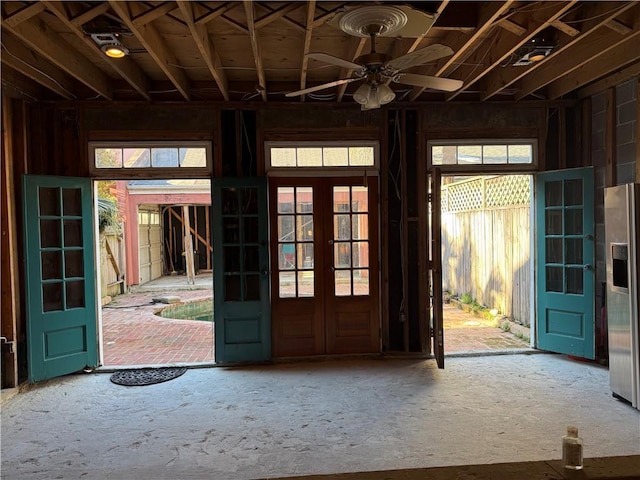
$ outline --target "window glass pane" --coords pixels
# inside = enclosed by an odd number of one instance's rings
[[[242,301],[241,286],[241,275],[225,275],[224,280],[224,301]]]
[[[567,285],[566,292],[572,294],[583,294],[583,268],[566,268],[566,277]]]
[[[351,268],[351,244],[348,242],[335,242],[334,245],[334,268]]]
[[[457,156],[458,164],[482,164],[482,147],[478,145],[479,146],[463,145],[459,145],[457,151]]]
[[[334,215],[334,240],[351,240],[351,219],[349,214],[344,215]]]
[[[296,148],[289,148],[279,147],[277,148],[271,148],[270,152],[271,156],[271,165],[279,167],[296,167]]]
[[[551,292],[563,292],[563,267],[554,267],[548,266],[545,268],[546,272],[546,291]]]
[[[62,282],[57,282],[55,283],[48,283],[42,285],[43,306],[43,312],[54,311],[60,311],[63,309],[62,300]]]
[[[85,306],[84,295],[84,281],[80,280],[81,281],[74,281],[66,282],[65,286],[66,294],[66,309],[77,308],[81,308]]]
[[[40,234],[41,248],[56,247],[61,247],[60,220],[40,220]]]
[[[123,148],[124,162],[124,168],[146,168],[150,167],[150,150],[147,148]]]
[[[244,217],[243,220],[244,226],[243,233],[244,237],[244,241],[250,243],[259,243],[259,234],[258,217]]]
[[[562,195],[562,181],[552,181],[550,182],[546,182],[545,187],[545,206],[563,206]]]
[[[507,164],[507,145],[483,145],[483,163],[488,164]]]
[[[369,269],[360,269],[358,270],[353,270],[353,290],[354,295],[369,295]]]
[[[374,153],[374,148],[369,146],[367,147],[349,147],[349,166],[371,166],[375,164]]]
[[[76,220],[64,220],[64,246],[67,247],[73,246],[80,247],[83,245],[82,234],[82,222],[81,218]]]
[[[352,205],[352,212],[368,212],[368,187],[361,187],[355,186],[351,187],[352,195],[351,201]]]
[[[545,263],[563,263],[562,238],[548,238],[544,241],[546,242],[545,255]]]
[[[443,147],[441,146],[432,146],[431,151],[431,160],[433,165],[442,165],[443,163]]]
[[[260,300],[260,274],[249,274],[244,276],[245,283],[245,287],[244,292],[245,292],[244,299],[246,301],[255,301]]]
[[[565,239],[566,251],[566,262],[564,262],[568,264],[583,265],[583,240],[580,238],[574,238],[570,239]]]
[[[564,211],[565,221],[565,235],[582,235],[583,231],[583,213],[582,209],[569,209]]]
[[[178,148],[151,148],[151,161],[152,167],[179,167],[178,154]]]
[[[291,243],[278,244],[278,253],[279,261],[278,265],[280,270],[291,270],[295,269],[295,244]]]
[[[245,215],[257,215],[258,211],[258,197],[257,188],[249,187],[247,188],[242,188],[239,190],[241,213]]]
[[[83,250],[69,250],[64,252],[65,264],[65,278],[84,277],[83,262]]]
[[[296,215],[297,230],[296,241],[313,241],[314,230],[313,217],[312,215]]]
[[[550,235],[562,235],[562,210],[547,210],[545,213],[545,234]]]
[[[435,148],[441,148],[441,154],[440,165],[455,165],[457,162],[457,147],[454,145],[448,145],[450,146],[434,147]]]
[[[244,261],[243,272],[259,272],[259,246],[244,246]]]
[[[239,214],[239,209],[238,205],[239,201],[238,197],[239,193],[235,188],[221,188],[222,202],[222,215]]]
[[[241,252],[240,247],[234,247],[224,246],[223,249],[223,258],[224,272],[240,272],[240,254]]]
[[[297,244],[297,268],[302,270],[303,269],[309,270],[314,268],[314,257],[313,244],[309,243],[304,244]]]
[[[355,240],[368,240],[368,229],[367,214],[358,214],[356,215],[352,215],[352,238]]]
[[[349,201],[350,203],[350,187],[346,186],[337,186],[333,188],[333,212],[349,212],[350,210]]]
[[[335,296],[351,296],[351,270],[337,270],[333,273],[335,274],[334,287]]]
[[[323,150],[323,162],[324,166],[348,166],[348,156],[349,152],[347,147],[324,147]]]
[[[279,272],[279,298],[290,298],[296,296],[296,291],[295,272]]]
[[[352,264],[354,268],[367,267],[369,266],[369,258],[368,254],[369,248],[368,242],[354,242],[352,245],[352,251],[353,257]]]
[[[297,273],[298,283],[298,297],[314,297],[314,271],[301,271]]]
[[[582,179],[575,179],[573,180],[566,180],[564,183],[565,191],[565,195],[564,202],[565,206],[577,206],[582,205],[583,201],[582,184]]]
[[[222,219],[223,231],[223,243],[236,243],[240,241],[239,234],[239,217],[227,217]]]
[[[45,251],[41,252],[41,256],[42,280],[62,279],[62,252],[58,250],[56,251]]]
[[[180,148],[179,153],[180,167],[206,167],[206,148],[198,147],[191,147],[187,148]]]
[[[511,164],[528,164],[533,163],[533,150],[532,145],[508,145],[508,162]]]
[[[313,191],[312,187],[296,187],[296,213],[312,213],[313,209]]]
[[[59,188],[49,188],[41,187],[38,189],[39,201],[39,210],[41,216],[60,216],[60,207]]]
[[[77,188],[62,188],[63,204],[63,215],[68,216],[82,216],[82,210],[81,189]]]
[[[294,232],[294,217],[295,216],[291,215],[278,216],[278,241],[285,242],[295,241]]]
[[[122,149],[118,148],[96,148],[94,153],[95,155],[95,166],[98,168],[121,168],[123,164],[122,155]]]
[[[293,187],[278,187],[277,192],[277,213],[293,213],[294,189]]]
[[[322,166],[322,148],[318,147],[313,148],[298,148],[297,151],[298,167],[318,167]]]

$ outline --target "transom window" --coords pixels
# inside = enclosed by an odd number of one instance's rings
[[[337,169],[371,167],[377,166],[378,147],[376,142],[332,142],[312,143],[298,142],[294,143],[288,142],[267,142],[266,147],[267,159],[267,169],[280,169],[303,168],[318,169],[322,168],[329,169]]]
[[[435,141],[429,142],[429,151],[431,164],[436,166],[451,165],[471,166],[476,165],[523,165],[534,164],[536,140],[526,139],[528,140],[501,140],[479,141]]]
[[[117,170],[126,169],[157,169],[180,168],[206,168],[210,163],[210,147],[208,142],[182,142],[178,143],[168,142],[148,142],[142,143],[120,142],[108,142],[106,143],[90,143],[90,153],[94,169],[101,169]]]

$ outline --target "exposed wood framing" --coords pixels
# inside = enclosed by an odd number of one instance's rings
[[[81,27],[82,25],[107,12],[111,8],[107,2],[103,2],[92,8],[72,18],[71,23],[76,27]]]
[[[497,25],[506,30],[512,33],[517,36],[521,36],[525,34],[527,30],[523,27],[510,20],[505,18],[497,22]]]
[[[580,30],[577,29],[561,21],[558,20],[551,23],[551,26],[571,37],[575,37],[581,33]]]
[[[640,76],[636,82],[636,133],[640,128]],[[636,167],[635,182],[640,183],[640,135],[636,135]]]
[[[609,88],[620,84],[632,78],[640,76],[640,62],[631,65],[607,77],[600,81],[591,84],[578,91],[578,96],[581,98],[587,98],[604,91]]]
[[[80,25],[76,25],[66,12],[64,3],[47,0],[42,2],[60,20],[75,34],[79,37],[82,41],[94,54],[94,58],[98,58],[102,61],[108,63],[115,70],[146,100],[152,100],[148,93],[149,87],[149,81],[146,76],[134,62],[134,61],[127,57],[115,60],[106,56],[91,39],[85,34]]]
[[[566,118],[566,108],[563,106],[558,108],[558,169],[567,169],[567,140],[566,129],[567,125]]]
[[[45,5],[37,2],[16,11],[3,20],[3,24],[14,27],[30,19],[45,10]]]
[[[226,75],[223,70],[220,58],[212,42],[207,29],[206,25],[196,25],[194,11],[194,3],[186,0],[177,0],[178,7],[182,13],[185,22],[200,53],[225,100],[229,102],[229,95]]]
[[[247,26],[253,53],[261,98],[265,103],[267,100],[267,88],[260,43],[255,26],[255,18],[254,5],[251,0],[243,0],[247,22]]]
[[[136,16],[132,19],[135,25],[141,27],[151,23],[157,19],[175,10],[176,10],[176,5],[172,2],[166,2],[152,8]]]
[[[267,25],[279,19],[283,19],[286,15],[304,5],[302,2],[298,3],[294,2],[294,3],[285,4],[268,14],[262,17],[255,22],[256,31]],[[296,23],[295,25],[299,28],[300,26]]]
[[[212,10],[206,14],[203,15],[195,20],[196,25],[203,25],[208,23],[216,18],[223,16],[227,12],[233,9],[238,5],[237,2],[230,2]]]
[[[612,30],[617,32],[621,34],[621,35],[625,35],[631,32],[632,30],[631,28],[624,24],[614,19],[612,19],[605,23],[606,26]]]
[[[301,72],[300,77],[300,89],[305,89],[306,85],[308,66],[309,59],[308,58],[311,42],[313,29],[315,10],[315,0],[309,0],[307,4],[306,27],[303,47]],[[305,100],[306,95],[301,95],[301,101]]]
[[[123,22],[136,36],[150,55],[184,98],[186,100],[190,100],[189,87],[190,89],[189,81],[183,70],[177,66],[179,63],[175,55],[166,45],[163,38],[154,26],[150,24],[137,26],[132,19],[136,12],[130,12],[128,7],[139,7],[139,4],[132,4],[110,0],[110,4],[113,11],[120,17]]]

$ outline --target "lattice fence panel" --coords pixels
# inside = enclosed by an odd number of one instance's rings
[[[483,180],[480,178],[448,185],[442,189],[443,193],[446,191],[448,212],[457,212],[483,209]],[[443,206],[446,204],[443,201]]]
[[[509,175],[485,179],[485,208],[517,206],[530,204],[530,180],[528,176],[518,175]]]

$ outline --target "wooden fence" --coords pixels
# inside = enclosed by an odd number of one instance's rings
[[[126,258],[125,258],[123,241],[120,235],[106,228],[100,235],[101,294],[103,298],[108,297],[112,297],[124,293],[124,275]]]
[[[503,314],[525,325],[530,325],[531,285],[531,267],[532,257],[530,247],[530,176],[475,177],[469,180],[442,186],[442,209],[443,288],[454,295],[470,294],[478,303],[498,310]]]

